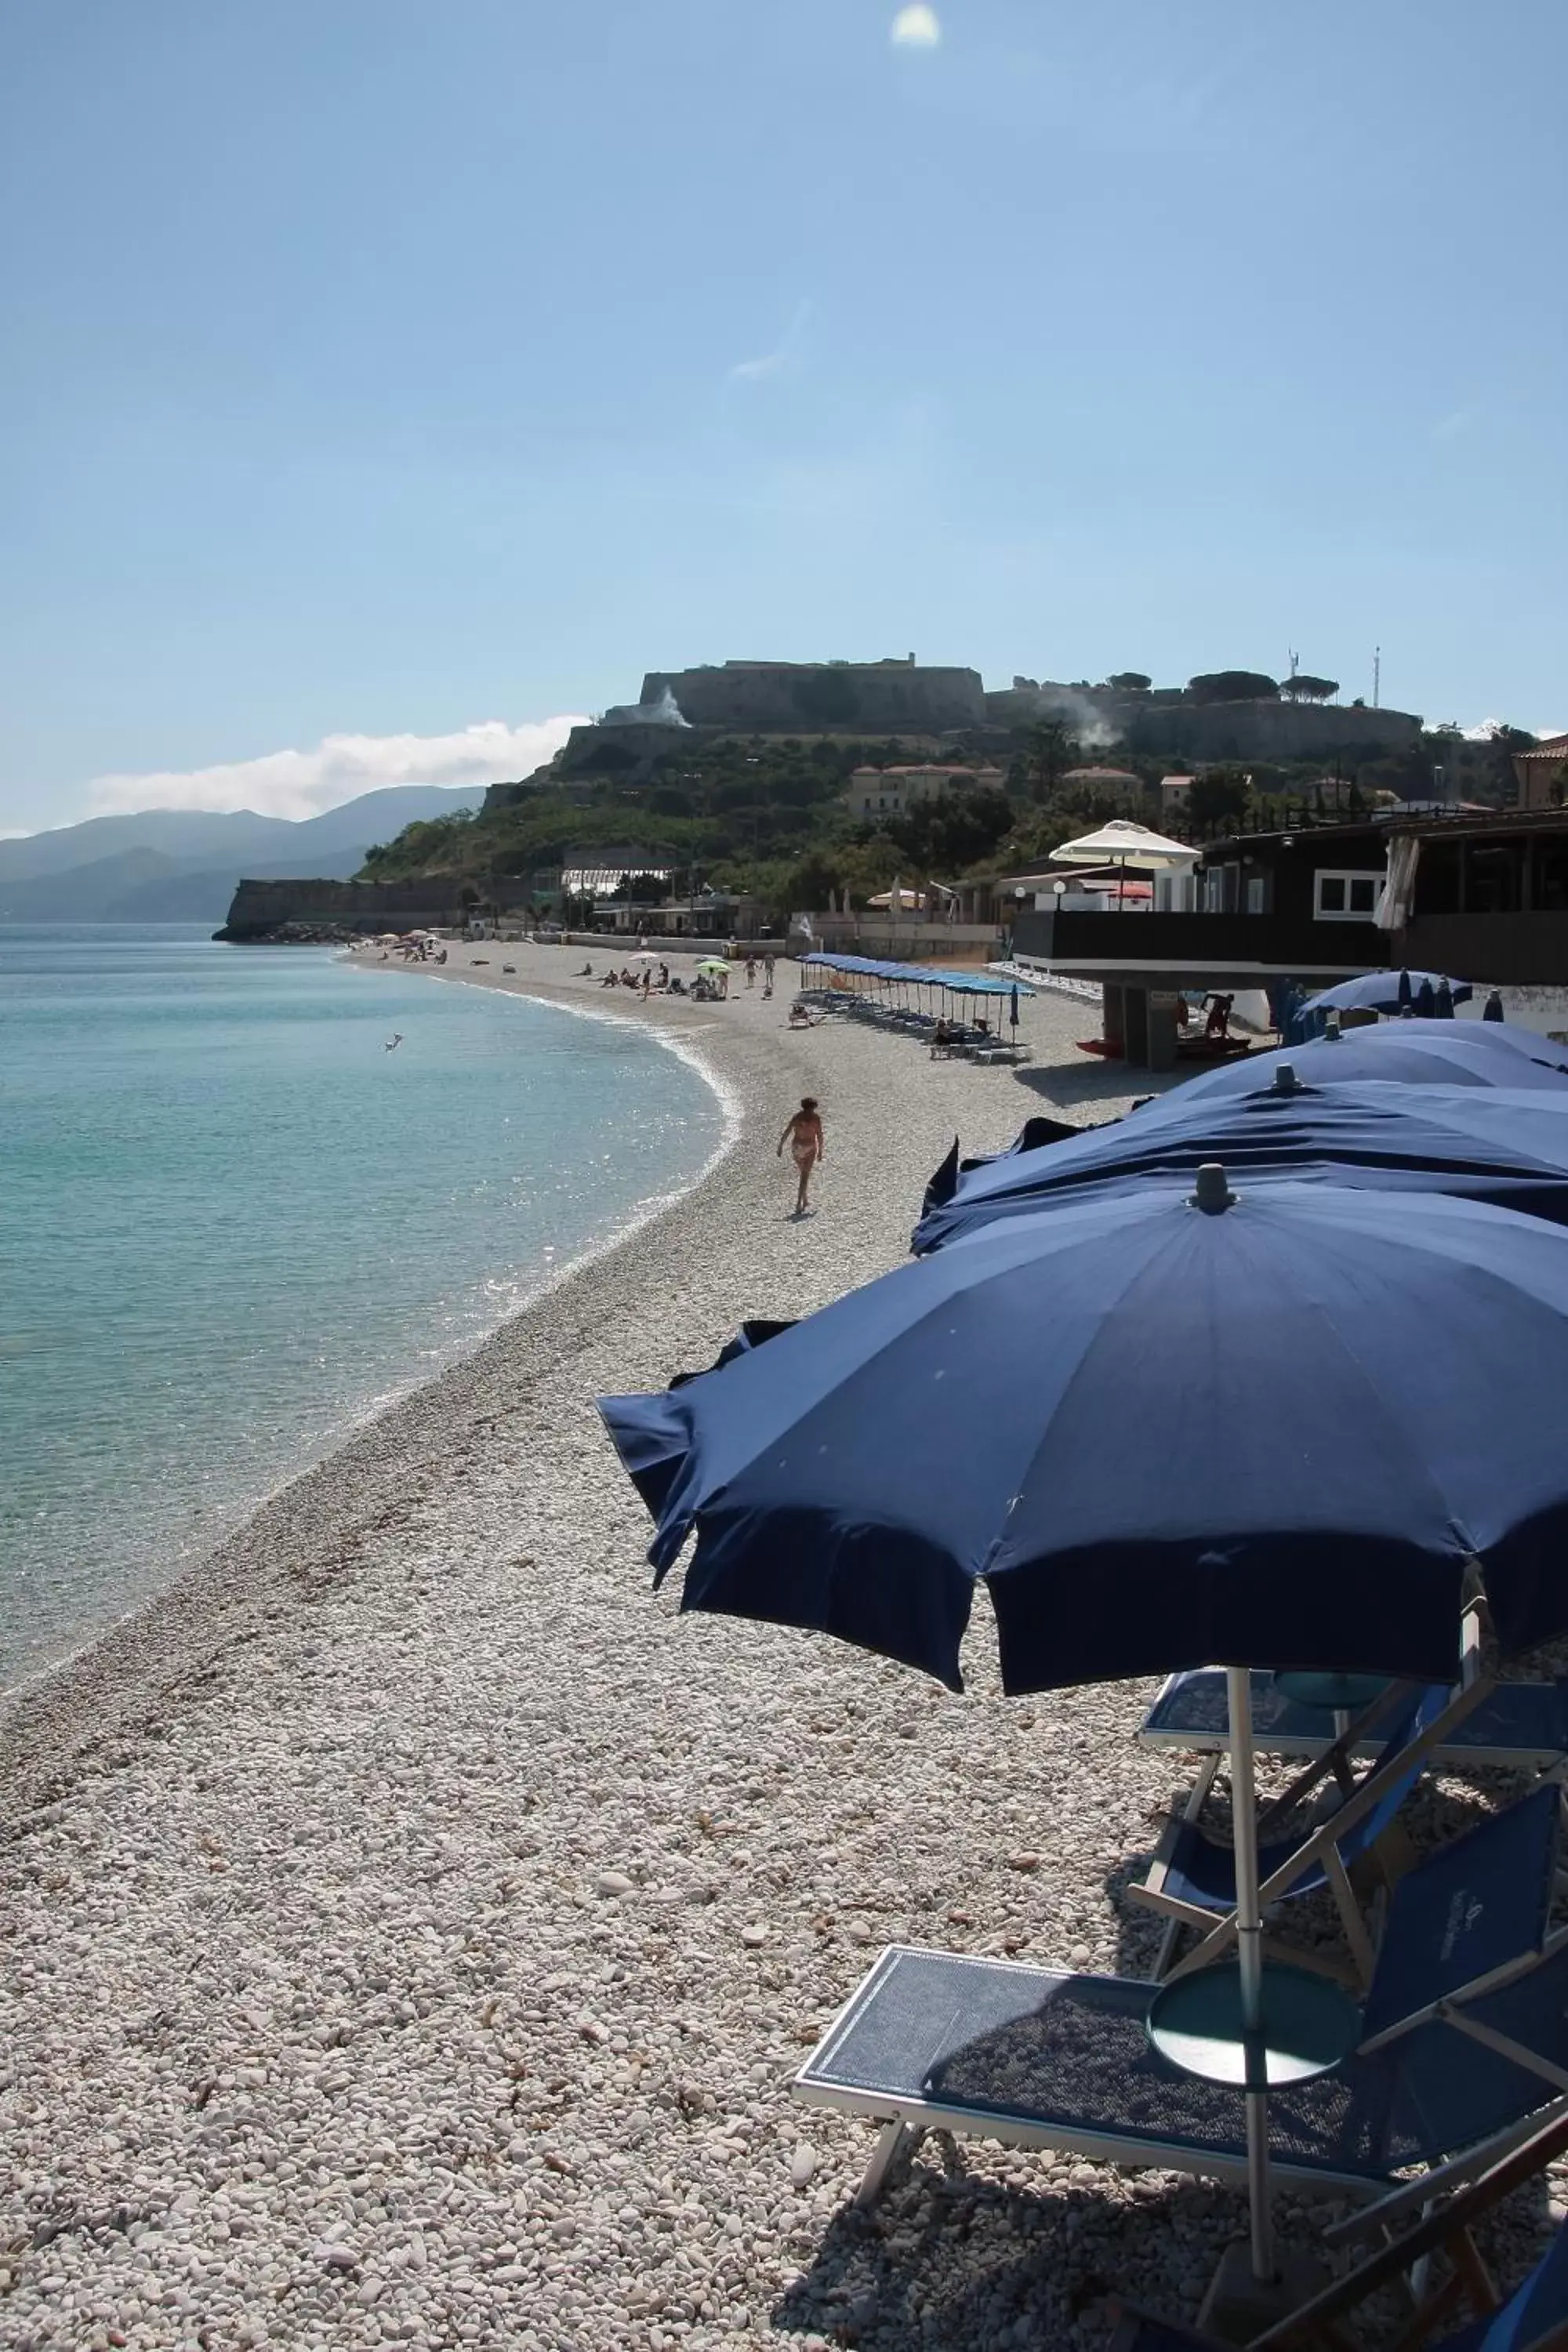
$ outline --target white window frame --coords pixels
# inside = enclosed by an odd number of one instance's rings
[[[1364,869],[1315,869],[1314,874],[1314,919],[1322,921],[1339,921],[1374,922],[1386,887],[1386,875]],[[1348,904],[1353,884],[1369,882],[1373,886],[1373,904],[1369,909],[1354,908]],[[1336,908],[1325,908],[1322,902],[1324,882],[1342,882],[1345,887],[1346,906]]]

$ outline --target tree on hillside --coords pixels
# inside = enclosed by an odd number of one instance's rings
[[[1283,682],[1282,691],[1291,701],[1327,702],[1340,692],[1340,682],[1309,674],[1299,673]]]
[[[1278,698],[1280,689],[1278,681],[1266,674],[1237,669],[1199,675],[1189,679],[1186,691],[1189,701],[1198,704]]]
[[[1037,799],[1048,799],[1062,774],[1080,762],[1080,748],[1065,718],[1059,715],[1036,722],[1028,730],[1024,757]]]
[[[1500,721],[1489,730],[1489,745],[1483,772],[1489,799],[1495,793],[1499,805],[1509,806],[1517,798],[1518,785],[1512,764],[1512,754],[1532,748],[1537,739],[1529,731]]]
[[[1152,683],[1152,677],[1146,674],[1128,670],[1111,674],[1106,680],[1107,688],[1120,691],[1143,692],[1150,689]]]
[[[1031,810],[1020,815],[1011,832],[996,845],[991,855],[977,861],[971,872],[982,876],[998,872],[1028,872],[1043,866],[1052,852],[1085,828],[1079,813],[1053,806],[1050,810]]]
[[[1016,811],[1004,793],[989,790],[950,794],[921,803],[887,825],[888,834],[924,874],[949,877],[986,856],[1009,832]]]
[[[1246,773],[1234,767],[1214,768],[1194,779],[1188,799],[1188,818],[1196,832],[1215,832],[1244,823],[1251,809],[1251,793]]]

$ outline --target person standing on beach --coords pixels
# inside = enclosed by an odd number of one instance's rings
[[[782,1158],[785,1143],[789,1143],[797,1175],[797,1198],[794,1214],[798,1217],[807,1214],[809,1182],[814,1167],[825,1160],[825,1140],[823,1124],[816,1097],[803,1097],[798,1110],[790,1118],[779,1140],[776,1155]]]

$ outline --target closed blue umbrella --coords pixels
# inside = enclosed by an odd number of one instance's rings
[[[1455,1017],[1455,996],[1447,978],[1439,980],[1435,993],[1435,1011],[1436,1018],[1451,1020]]]
[[[1416,989],[1414,1002],[1415,1016],[1423,1020],[1434,1018],[1436,1014],[1436,993],[1431,979],[1423,975]]]
[[[1401,1199],[1289,1182],[1234,1193],[1211,1162],[1192,1201],[1169,1192],[1081,1202],[984,1228],[861,1289],[672,1393],[600,1400],[606,1428],[657,1521],[649,1555],[660,1581],[695,1533],[680,1605],[821,1630],[961,1684],[959,1655],[976,1583],[988,1586],[1008,1692],[1164,1671],[1220,1658],[1230,1667],[1241,2017],[1248,2038],[1261,2031],[1263,1999],[1247,1667],[1265,1664],[1450,1678],[1464,1577],[1478,1565],[1505,1646],[1542,1639],[1568,1622],[1568,1466],[1556,1403],[1568,1380],[1568,1232],[1440,1194]],[[1247,2103],[1255,2269],[1269,2270],[1266,2096],[1249,2059]],[[1218,1472],[1209,1449],[1147,1442],[1165,1424],[1173,1379],[1197,1427],[1248,1431]]]
[[[1315,1181],[1363,1189],[1447,1192],[1568,1223],[1568,1087],[1556,1090],[1351,1084],[1209,1097],[1189,1103],[1182,1087],[1130,1118],[1030,1151],[1009,1154],[958,1172],[946,1199],[926,1202],[911,1244],[917,1253],[933,1250],[984,1224],[1109,1189],[1123,1193],[1153,1181],[1190,1191],[1193,1168],[1205,1159],[1222,1159],[1234,1181]]]
[[[1482,1020],[1489,1024],[1500,1024],[1504,1023],[1505,1017],[1500,993],[1494,990],[1489,994],[1483,1008]]]
[[[1323,1014],[1330,1010],[1368,1009],[1394,1015],[1414,1001],[1418,1003],[1423,986],[1434,993],[1443,976],[1436,973],[1401,971],[1370,972],[1335,984],[1310,998],[1301,1010],[1304,1014]],[[1447,982],[1455,1003],[1468,1000],[1473,992],[1468,982],[1452,980]]]
[[[1510,1024],[1480,1022],[1424,1023],[1411,1020],[1353,1030],[1340,1039],[1318,1038],[1301,1045],[1249,1055],[1203,1073],[1182,1085],[1178,1097],[1187,1103],[1219,1095],[1245,1094],[1273,1087],[1280,1063],[1289,1062],[1303,1083],[1348,1082],[1458,1085],[1557,1089],[1568,1083],[1568,1051]]]

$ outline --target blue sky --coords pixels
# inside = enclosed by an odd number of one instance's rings
[[[0,826],[46,824],[157,798],[300,810],[392,776],[516,765],[551,738],[541,723],[634,697],[643,669],[734,656],[920,657],[1067,679],[1135,666],[1169,683],[1206,667],[1302,664],[1370,693],[1373,645],[1384,646],[1384,698],[1434,718],[1568,726],[1568,402],[1561,256],[1568,160],[1553,111],[1568,71],[1568,13],[1558,0],[1330,0],[1293,12],[1247,0],[935,0],[938,39],[897,39],[891,0],[11,0],[0,16],[0,298],[8,327],[0,388]]]

